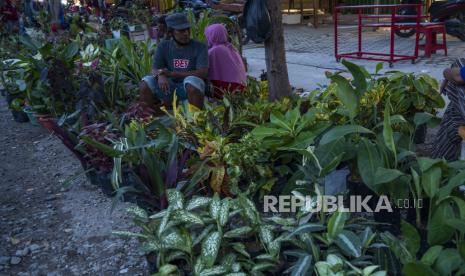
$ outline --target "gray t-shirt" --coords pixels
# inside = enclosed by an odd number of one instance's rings
[[[172,72],[185,72],[208,68],[208,50],[206,45],[198,41],[193,40],[187,45],[183,47],[177,47],[175,42],[173,39],[167,40],[161,42],[158,47],[155,56],[153,66],[156,69],[162,69],[166,68]],[[173,79],[177,82],[182,82],[182,79]]]

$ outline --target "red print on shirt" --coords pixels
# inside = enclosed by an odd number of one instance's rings
[[[173,59],[174,68],[177,69],[187,69],[189,64],[189,60],[185,59]]]

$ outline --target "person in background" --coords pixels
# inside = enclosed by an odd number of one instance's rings
[[[10,0],[0,0],[0,18],[1,23],[5,28],[7,32],[18,32],[19,30],[19,16],[18,12],[16,8],[11,2]]]
[[[170,39],[170,35],[168,32],[168,28],[166,22],[166,16],[161,16],[156,20],[157,31],[158,29],[156,38],[157,44],[163,41],[164,40],[168,40]]]
[[[240,54],[228,40],[228,33],[224,25],[220,24],[214,24],[209,26],[205,30],[205,34],[209,47],[208,53],[209,59],[209,79],[213,86],[213,98],[222,99],[224,92],[236,92],[245,90],[246,80],[246,72],[244,64]]]
[[[190,109],[196,108],[201,109],[203,106],[205,91],[205,81],[208,76],[208,51],[206,45],[198,41],[191,39],[190,28],[190,24],[185,14],[180,13],[176,13],[166,17],[166,23],[168,27],[168,32],[172,34],[171,39],[162,41],[157,48],[153,64],[152,75],[144,77],[140,85],[140,104],[151,109],[162,104],[169,108],[172,103],[174,93],[176,93],[177,99],[183,103],[188,102]]]
[[[432,157],[435,158],[443,158],[449,161],[457,160],[460,154],[460,150],[462,138],[459,134],[459,131],[461,127],[465,126],[465,59],[459,59],[454,62],[451,68],[444,70],[444,77],[445,79],[441,86],[441,93],[447,95],[450,101],[445,112],[441,122],[440,129],[437,133],[433,146]]]

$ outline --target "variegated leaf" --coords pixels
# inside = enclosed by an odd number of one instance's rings
[[[212,173],[210,185],[214,192],[219,193],[221,193],[221,189],[224,179],[226,171],[224,166],[219,166],[212,169]]]
[[[225,226],[227,222],[229,217],[230,202],[231,201],[227,198],[223,200],[220,208],[219,217],[219,223],[221,226]]]
[[[210,215],[213,219],[217,220],[219,219],[219,215],[221,206],[221,202],[218,194],[215,194],[210,204]]]
[[[178,221],[185,223],[194,224],[204,225],[204,223],[200,217],[192,213],[182,210],[175,210],[172,215],[172,219]]]
[[[175,231],[169,234],[165,237],[162,238],[163,248],[168,249],[175,249],[182,250],[188,252],[189,252],[189,249],[185,247],[187,244],[181,234]]]
[[[191,199],[187,205],[186,210],[189,211],[193,210],[197,208],[204,207],[209,205],[212,199],[208,197],[194,197],[192,200]]]
[[[203,262],[204,262],[207,267],[211,267],[215,263],[221,243],[221,236],[220,232],[213,232],[211,235],[206,238],[202,244],[201,254]]]
[[[130,232],[128,231],[112,231],[112,234],[115,235],[122,237],[128,238],[135,237],[147,239],[150,238],[147,236],[142,234]]]
[[[339,248],[341,248],[343,252],[347,255],[353,256],[353,257],[357,258],[361,256],[362,245],[359,237],[352,232],[348,231],[344,231],[338,235],[335,241]]]
[[[165,230],[167,225],[168,224],[171,213],[171,208],[173,207],[169,206],[165,214],[160,223],[158,231],[158,236],[160,237]]]
[[[201,233],[196,237],[195,238],[193,242],[193,246],[195,246],[201,242],[211,231],[215,226],[216,225],[209,225],[204,229],[203,229]]]
[[[158,252],[160,249],[160,245],[157,241],[153,240],[150,240],[145,242],[141,245],[140,249],[145,253]]]
[[[232,244],[233,249],[237,251],[239,253],[249,258],[251,257],[249,253],[246,250],[246,248],[244,244],[240,243],[236,243]]]
[[[309,275],[310,273],[312,256],[311,255],[307,255],[302,257],[301,257],[293,267],[291,274],[291,276]]]
[[[145,220],[149,219],[148,218],[148,216],[145,210],[136,206],[132,207],[127,208],[127,212],[132,215],[136,218],[146,221]]]
[[[265,262],[263,263],[259,263],[253,266],[252,268],[252,272],[261,272],[273,270],[276,266],[276,265],[272,263]]]
[[[236,238],[243,237],[250,233],[253,229],[252,228],[248,226],[244,226],[244,227],[237,228],[227,232],[224,235],[225,238]]]
[[[225,275],[223,274],[227,273],[227,269],[225,267],[221,266],[214,266],[216,267],[211,267],[213,268],[203,270],[199,275],[202,276],[209,276],[220,275]]]
[[[175,189],[169,189],[171,190],[167,190],[167,198],[170,206],[172,206],[173,210],[179,209],[183,209],[184,205],[184,201],[183,196],[181,192]]]
[[[273,234],[272,227],[271,227],[267,225],[262,225],[264,226],[260,226],[259,232],[260,236],[261,239],[264,244],[269,245],[273,240]]]

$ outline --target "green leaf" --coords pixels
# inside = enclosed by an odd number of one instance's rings
[[[222,201],[222,204],[220,208],[219,215],[219,223],[221,226],[225,226],[228,221],[229,217],[230,201],[228,198]]]
[[[401,222],[401,230],[403,238],[406,242],[406,246],[411,255],[414,256],[416,255],[420,247],[420,242],[421,242],[419,234],[416,228],[407,222],[403,220]]]
[[[232,247],[234,250],[248,258],[251,258],[250,254],[246,251],[246,248],[244,244],[240,243],[234,243],[233,242]]]
[[[381,62],[379,63],[377,63],[375,71],[375,74],[378,74],[383,68],[383,63]]]
[[[261,140],[268,137],[272,137],[281,136],[289,134],[290,133],[286,130],[281,129],[277,128],[272,128],[261,126],[260,126],[256,128],[251,132],[251,135],[255,137],[256,139]]]
[[[186,207],[187,212],[188,211],[191,211],[195,209],[208,206],[211,203],[212,199],[208,197],[200,197],[196,196],[198,197],[193,197],[188,203]]]
[[[370,142],[370,141],[366,139],[362,139],[360,145],[357,158],[358,170],[361,177],[364,183],[372,190],[377,191],[377,187],[375,187],[376,179],[376,172],[380,167],[384,167],[384,162],[382,157],[379,152],[377,147]]]
[[[436,246],[430,247],[424,254],[421,259],[421,262],[426,265],[428,266],[432,266],[435,262],[438,257],[441,253],[443,249],[443,247],[438,245]]]
[[[163,248],[166,249],[176,249],[181,250],[187,252],[191,249],[187,247],[188,243],[187,242],[179,232],[171,232],[171,233],[163,237],[164,238],[160,241],[163,243]]]
[[[218,220],[219,218],[220,210],[221,206],[221,202],[218,194],[216,192],[210,204],[210,215],[213,219]]]
[[[447,219],[446,221],[446,225],[447,225],[462,233],[463,234],[465,234],[465,221],[464,221],[460,219]]]
[[[334,240],[342,231],[345,225],[345,223],[347,219],[347,214],[343,212],[338,211],[331,216],[328,223],[328,235],[330,239]]]
[[[306,256],[299,258],[297,262],[293,267],[293,268],[291,272],[291,276],[295,276],[308,275],[312,267],[312,256],[310,255],[306,255]]]
[[[146,211],[140,207],[134,206],[126,209],[127,213],[128,213],[137,218],[145,221],[146,220],[148,219],[148,215]]]
[[[272,228],[268,225],[263,225],[259,227],[259,231],[261,242],[262,240],[263,244],[268,245],[273,241],[273,235]]]
[[[63,49],[61,53],[61,57],[66,61],[68,61],[72,59],[79,51],[79,43],[75,42],[71,42]]]
[[[262,272],[272,270],[276,267],[276,265],[271,263],[265,262],[263,263],[259,263],[253,266],[251,272],[252,270],[252,273]]]
[[[344,125],[342,126],[338,126],[334,127],[324,134],[321,140],[320,141],[320,145],[325,145],[344,137],[345,136],[349,134],[373,134],[373,132],[361,126],[357,125]]]
[[[273,111],[270,115],[270,122],[277,127],[284,129],[290,132],[292,131],[291,125],[287,122],[286,118],[278,111]]]
[[[388,99],[385,107],[384,114],[384,121],[383,134],[384,142],[387,148],[394,154],[395,158],[396,159],[397,159],[396,154],[396,148],[394,140],[392,127],[391,124],[390,108],[391,108],[390,104],[390,100]]]
[[[223,266],[216,266],[211,268],[203,270],[199,275],[200,276],[209,276],[218,275],[222,275],[226,274],[228,270]]]
[[[435,117],[434,115],[424,112],[422,113],[416,113],[414,116],[414,123],[416,127],[418,127],[422,125],[426,124]]]
[[[428,221],[427,230],[427,240],[430,245],[440,245],[450,240],[454,233],[454,229],[446,224],[447,219],[454,217],[454,212],[452,208],[448,202],[444,202],[437,206],[434,212],[430,221]]]
[[[337,84],[337,87],[335,92],[337,97],[341,100],[344,106],[348,109],[350,118],[353,120],[358,114],[359,106],[359,99],[357,93],[351,85],[349,81],[343,77],[339,75],[333,75],[330,77],[333,82]]]
[[[309,223],[302,225],[293,230],[286,238],[287,239],[288,239],[296,235],[299,235],[303,233],[310,233],[323,231],[327,228],[324,225],[312,223]]]
[[[237,228],[227,232],[224,235],[225,238],[238,238],[247,236],[253,230],[252,228],[248,226],[244,226],[244,227]]]
[[[202,219],[198,216],[194,214],[188,212],[184,210],[174,210],[172,214],[172,218],[173,220],[182,222],[190,225],[191,224],[205,225]]]
[[[81,136],[80,139],[87,144],[102,152],[105,155],[112,158],[121,157],[124,155],[124,152],[120,151],[117,150],[112,147],[99,142],[94,140],[87,136]]]
[[[374,179],[374,185],[378,185],[387,183],[391,182],[404,175],[401,171],[393,169],[387,169],[382,167],[378,167],[375,174]]]
[[[162,219],[159,226],[158,231],[158,236],[161,237],[166,228],[167,225],[169,221],[170,215],[171,217],[172,208],[170,207],[168,207],[165,214]]]
[[[335,240],[336,245],[347,255],[357,258],[361,256],[362,244],[358,236],[352,232],[348,231],[341,231],[343,232],[339,234]]]
[[[443,160],[439,159],[433,159],[425,157],[418,157],[417,160],[419,167],[421,172],[424,172],[428,170],[432,167],[438,164],[443,162]]]
[[[201,255],[203,261],[207,267],[212,267],[215,262],[220,248],[221,242],[221,236],[220,232],[214,232],[206,238],[202,244]]]
[[[424,172],[423,173],[421,177],[421,184],[422,182],[424,192],[428,195],[429,198],[433,198],[437,193],[439,189],[442,175],[442,171],[441,168],[437,167],[433,167],[428,170]]]
[[[465,170],[463,171],[462,171],[450,179],[447,185],[440,188],[439,191],[439,198],[442,199],[450,195],[454,189],[460,186],[465,184]]]
[[[357,90],[358,94],[359,95],[360,95],[364,94],[367,88],[367,83],[366,78],[369,77],[365,74],[365,70],[362,69],[362,67],[355,64],[344,59],[341,63],[349,70],[352,75],[354,80],[352,82]]]
[[[402,271],[405,276],[437,276],[437,274],[429,267],[424,264],[417,262],[410,262],[410,263],[405,264]]]
[[[112,234],[118,236],[126,238],[130,238],[135,237],[145,239],[149,238],[147,237],[149,236],[138,233],[135,233],[127,231],[112,231]]]
[[[465,240],[462,240],[457,242],[457,248],[464,262],[465,260]]]
[[[336,274],[332,271],[331,266],[330,264],[326,262],[320,261],[315,264],[315,268],[317,272],[317,275],[326,276],[341,276],[339,275],[334,275]]]
[[[167,198],[170,206],[171,205],[173,209],[174,210],[183,209],[184,205],[184,201],[183,196],[181,192],[175,189],[170,189],[168,190],[167,191]]]
[[[448,248],[443,251],[439,256],[435,263],[434,267],[435,271],[437,271],[439,275],[453,275],[453,272],[459,268],[462,263],[462,260],[460,255],[458,251],[455,249]]]
[[[158,273],[155,274],[155,276],[166,276],[173,275],[171,274],[178,271],[176,270],[178,270],[176,266],[169,264],[165,264],[167,265],[163,265],[159,270]]]

